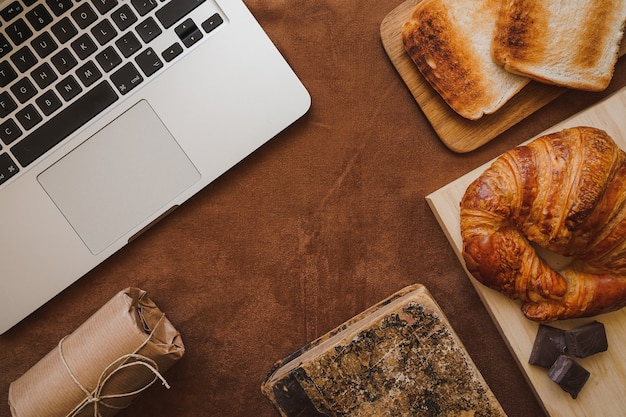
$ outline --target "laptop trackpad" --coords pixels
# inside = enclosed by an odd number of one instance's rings
[[[170,208],[171,201],[200,178],[200,174],[147,102],[141,101],[45,171],[37,179],[93,254],[97,254],[150,217]]]

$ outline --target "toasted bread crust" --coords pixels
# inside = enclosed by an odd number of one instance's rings
[[[463,117],[474,120],[497,110],[527,83],[527,79],[506,72],[491,60],[489,47],[499,2],[492,0],[463,0],[459,1],[441,0],[424,0],[416,6],[410,20],[402,26],[402,39],[406,50],[424,77],[451,108]],[[460,22],[459,14],[463,14],[478,22],[472,25],[467,21]]]
[[[497,18],[492,45],[492,56],[499,65],[506,65],[512,61],[528,61],[545,54],[544,48],[545,44],[541,41],[548,30],[548,15],[543,7],[535,2],[518,2],[512,1],[502,8]]]
[[[511,0],[502,3],[494,31],[492,46],[492,55],[494,60],[508,71],[529,77],[538,81],[566,87],[594,91],[600,91],[606,88],[612,78],[626,19],[626,2],[622,0]]]
[[[480,101],[484,101],[483,93],[486,89],[477,73],[473,73],[468,69],[478,67],[477,58],[468,51],[460,51],[458,45],[462,44],[463,40],[459,38],[449,20],[445,18],[447,11],[443,5],[437,2],[431,2],[434,6],[417,9],[413,15],[413,19],[405,24],[402,32],[405,48],[411,57],[415,57],[414,61],[424,76],[452,107],[462,109],[469,117],[473,117],[474,109]]]
[[[582,31],[581,39],[587,40],[577,52],[574,57],[574,62],[584,68],[592,68],[602,61],[604,52],[603,43],[592,40],[611,39],[615,38],[616,51],[619,49],[620,42],[623,36],[624,24],[623,20],[626,16],[622,17],[622,21],[618,24],[621,28],[622,35],[616,38],[614,34],[615,30],[615,23],[606,25],[601,23],[615,21],[614,12],[620,5],[623,7],[623,0],[595,0],[587,12],[589,21],[598,24],[590,24],[585,26]]]

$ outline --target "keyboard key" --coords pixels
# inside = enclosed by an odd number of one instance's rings
[[[59,52],[52,57],[51,61],[57,70],[62,75],[69,71],[77,65],[77,61],[76,59],[68,48],[65,48]]]
[[[22,135],[22,132],[17,124],[14,119],[10,119],[0,124],[0,138],[5,145],[9,145]]]
[[[52,22],[52,17],[50,14],[42,4],[39,4],[33,8],[33,9],[26,13],[26,17],[36,31],[39,31]]]
[[[176,27],[175,27],[174,31],[178,36],[181,39],[187,36],[187,34],[194,31],[198,29],[194,22],[191,18],[188,18]]]
[[[143,81],[143,79],[133,64],[129,62],[123,66],[121,68],[111,75],[111,80],[115,86],[122,95],[125,95]]]
[[[72,8],[73,5],[71,0],[46,0],[47,5],[49,6],[52,11],[57,17],[61,15]]]
[[[141,44],[133,32],[129,32],[116,41],[115,43],[118,48],[125,57],[129,57],[139,50],[141,48]]]
[[[38,62],[37,59],[28,47],[25,46],[12,55],[11,56],[11,60],[20,72],[26,72],[31,68]]]
[[[92,54],[97,51],[97,46],[88,34],[86,32],[71,43],[71,47],[81,61],[85,59]]]
[[[17,105],[11,96],[8,92],[4,91],[5,92],[0,92],[0,118],[4,118],[14,110],[17,108]]]
[[[24,103],[37,94],[37,90],[32,83],[29,78],[23,78],[17,82],[13,85],[12,85],[10,89],[20,103]]]
[[[108,46],[110,47],[105,48],[102,52],[98,53],[95,58],[105,72],[109,72],[120,64],[121,64],[122,60],[119,55],[112,46]]]
[[[166,60],[164,61],[169,62],[171,61],[183,52],[183,48],[182,47],[177,41],[164,51],[162,53],[162,57]]]
[[[163,7],[156,11],[156,16],[165,28],[169,28],[205,1],[206,0],[171,0],[163,6]]]
[[[78,95],[82,90],[82,89],[74,77],[70,75],[57,84],[55,87],[61,96],[66,102],[69,101]]]
[[[5,145],[9,145],[22,135],[22,132],[17,124],[14,119],[10,119],[0,124],[0,138]]]
[[[102,73],[98,69],[93,61],[89,61],[83,65],[78,69],[77,68],[76,74],[79,79],[85,87],[89,87],[102,77]]]
[[[155,0],[131,0],[131,2],[133,6],[142,17],[152,10],[157,7],[157,1]]]
[[[0,15],[7,23],[18,15],[23,11],[21,4],[17,1],[12,2],[12,3],[0,10]]]
[[[196,28],[196,30],[190,33],[185,37],[181,39],[184,45],[189,48],[190,47],[200,40],[203,36],[202,32],[200,30]]]
[[[57,74],[47,62],[45,62],[34,70],[31,75],[41,90],[47,87],[58,78]]]
[[[151,16],[145,20],[135,27],[135,29],[139,35],[146,44],[154,39],[162,33],[162,31],[156,22]]]
[[[125,4],[111,14],[111,18],[118,27],[120,31],[124,31],[137,21],[137,17],[132,10],[128,4]]]
[[[0,33],[0,58],[4,57],[5,56],[13,49],[11,45],[7,39],[4,35]]]
[[[137,64],[146,76],[148,77],[152,75],[160,69],[163,68],[163,63],[151,47],[140,53],[135,59]]]
[[[9,24],[6,28],[5,32],[17,47],[30,38],[34,34],[23,19],[19,19]]]
[[[75,36],[76,36],[78,32],[76,28],[69,18],[65,17],[52,26],[51,29],[53,33],[56,37],[58,41],[62,44],[67,42]]]
[[[51,36],[48,32],[44,32],[35,38],[31,43],[32,47],[33,47],[41,59],[46,57],[56,50],[58,46]]]
[[[0,61],[0,87],[4,87],[17,78],[17,73],[13,68],[8,61]]]
[[[107,82],[103,81],[94,87],[61,112],[20,141],[11,148],[13,154],[22,166],[27,166],[58,144],[75,131],[112,104],[118,100],[118,96]]]
[[[48,116],[62,106],[61,100],[60,100],[53,90],[48,90],[36,99],[36,103],[42,111],[44,115]]]
[[[25,130],[29,130],[31,129],[42,120],[42,117],[33,105],[30,104],[15,114],[17,119]]]
[[[191,18],[189,18],[175,28],[175,32],[179,37],[183,43],[186,47],[190,47],[202,38],[203,36],[202,32],[198,28]]]
[[[85,29],[94,22],[97,18],[97,16],[89,4],[90,3],[83,3],[71,12],[71,17],[72,16],[74,20],[81,29]]]
[[[117,34],[117,32],[108,19],[104,19],[94,26],[91,31],[93,36],[100,45],[104,45],[114,38]]]
[[[23,133],[13,119],[8,119],[0,125],[0,138],[6,145],[10,144],[20,137]]]
[[[118,0],[92,0],[92,2],[100,14],[104,15],[105,14],[111,10],[118,4]]]
[[[223,23],[223,20],[221,16],[217,13],[215,13],[208,19],[204,21],[201,25],[205,32],[209,33]]]
[[[12,160],[8,154],[4,153],[0,155],[0,184],[4,183],[10,178],[19,172],[19,168]]]

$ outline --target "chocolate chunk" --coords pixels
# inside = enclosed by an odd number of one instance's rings
[[[562,389],[570,394],[573,399],[576,399],[580,391],[588,379],[590,374],[587,370],[571,358],[561,354],[552,366],[548,372],[549,378],[558,384]]]
[[[566,331],[546,325],[540,324],[529,360],[530,364],[548,368],[552,366],[559,356],[566,353]]]
[[[604,326],[601,322],[594,321],[594,322],[575,328],[565,333],[568,353],[573,356],[584,358],[593,354],[605,351],[608,349],[608,344]]]

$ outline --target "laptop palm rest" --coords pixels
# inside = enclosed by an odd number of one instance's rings
[[[174,199],[199,179],[200,174],[149,104],[145,100],[138,103],[38,176],[39,182],[92,253],[97,254],[114,242],[135,229],[140,223],[171,206]]]

